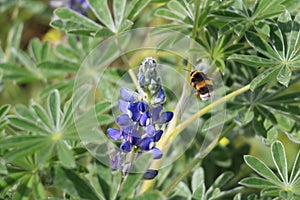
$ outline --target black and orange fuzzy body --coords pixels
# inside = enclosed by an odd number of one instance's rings
[[[212,81],[210,80],[204,72],[197,70],[195,70],[190,73],[190,82],[192,86],[196,89],[196,95],[199,95],[200,97],[203,101],[207,101],[211,96],[212,98],[213,92],[214,90]]]

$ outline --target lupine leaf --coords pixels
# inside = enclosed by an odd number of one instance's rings
[[[22,147],[15,150],[9,152],[4,155],[4,159],[8,161],[13,161],[15,159],[29,155],[33,154],[43,147],[44,145],[45,147],[45,141],[38,141],[40,142],[32,143],[28,143]]]
[[[67,147],[65,143],[62,142],[64,141],[59,141],[55,144],[57,144],[57,151],[59,159],[64,167],[68,168],[72,168],[75,167],[75,161],[74,159],[72,150]]]
[[[47,197],[46,192],[42,183],[41,183],[39,179],[40,179],[38,175],[34,175],[32,178],[32,192],[35,199],[47,199]]]
[[[250,85],[250,89],[253,90],[258,87],[264,84],[277,74],[280,69],[280,66],[278,66],[271,68],[267,69],[260,74],[251,81]]]
[[[43,136],[35,136],[27,135],[25,136],[16,136],[8,138],[2,139],[0,142],[0,148],[4,148],[2,149],[8,148],[21,147],[29,145],[27,144],[39,143],[45,140],[45,137]]]
[[[60,125],[61,110],[60,109],[60,95],[58,91],[59,90],[55,90],[49,95],[48,102],[48,108],[52,121],[53,124],[56,128],[57,130]]]
[[[277,169],[281,177],[282,177],[283,181],[288,182],[288,169],[286,157],[285,151],[283,146],[281,142],[277,141],[278,142],[274,142],[271,147],[272,151],[272,157],[276,166]]]
[[[187,199],[191,199],[191,195],[192,196],[190,191],[188,187],[184,182],[180,182],[174,189],[174,192],[173,190],[174,194],[172,195],[183,197]]]
[[[124,0],[114,0],[113,3],[113,7],[115,23],[116,27],[120,27],[120,25],[122,22],[124,18],[125,12],[126,2],[128,1]]]
[[[39,67],[43,73],[47,75],[48,74],[54,74],[56,78],[58,75],[62,76],[66,74],[67,73],[73,73],[77,72],[77,68],[73,66],[75,65],[73,64],[65,62],[63,63],[47,61],[45,62],[43,62],[38,65],[38,69]]]
[[[62,188],[70,193],[70,194],[81,197],[82,199],[99,200],[104,200],[104,197],[100,196],[93,188],[86,179],[80,177],[75,171],[57,167],[56,170],[55,182],[57,186],[58,187]]]
[[[31,41],[29,47],[29,52],[32,58],[34,58],[34,59],[36,63],[40,63],[42,61],[41,57],[42,59],[41,53],[42,45],[40,41],[38,41],[40,40],[36,38],[32,40]]]
[[[222,173],[215,181],[214,184],[215,187],[219,187],[220,188],[226,184],[227,184],[229,180],[233,178],[234,175],[233,172],[228,172],[230,171]]]
[[[8,112],[11,106],[8,104],[4,104],[6,105],[2,105],[0,108],[0,119],[3,119],[4,117]]]
[[[130,200],[155,200],[153,199],[161,200],[165,200],[167,199],[164,195],[157,191],[152,191],[145,193],[141,195],[139,195],[133,198],[130,198]]]
[[[261,195],[268,196],[274,196],[274,197],[279,195],[279,191],[281,190],[275,187],[269,187],[267,188],[262,189],[261,194]]]
[[[246,38],[248,42],[252,47],[253,48],[264,55],[275,60],[280,60],[280,59],[275,51],[269,45],[269,44],[256,34],[252,32],[246,32]]]
[[[230,60],[234,60],[243,64],[250,66],[259,68],[260,67],[270,67],[275,66],[279,64],[277,61],[273,61],[269,59],[264,58],[253,55],[233,55],[228,58]]]
[[[285,86],[288,87],[288,85],[290,81],[292,73],[291,72],[290,68],[286,65],[284,65],[281,69],[278,75],[277,74],[277,78],[278,82],[279,82]]]
[[[183,21],[183,18],[182,17],[175,14],[169,10],[164,8],[162,8],[158,9],[155,13],[155,15],[161,17],[171,20],[176,21],[181,23],[185,23]]]
[[[192,179],[192,180],[191,184],[193,193],[195,193],[196,189],[198,189],[198,187],[201,187],[204,182],[204,173],[202,168],[198,168],[198,170],[197,168],[193,174]]]
[[[26,106],[22,105],[16,105],[15,108],[16,115],[21,116],[19,117],[24,118],[32,121],[36,121],[37,119],[37,118]]]
[[[27,54],[23,52],[19,49],[12,49],[12,54],[14,54],[19,61],[19,62],[23,64],[26,69],[31,72],[34,73],[36,72],[35,63],[33,63],[33,62]]]
[[[204,200],[205,198],[205,185],[203,182],[202,184],[198,186],[196,190],[194,192],[192,198],[192,200]]]
[[[173,0],[167,3],[167,7],[175,13],[176,13],[176,15],[181,17],[183,19],[186,17],[184,16],[189,16],[189,13],[183,5],[179,2],[175,0]]]
[[[248,187],[259,188],[273,187],[275,186],[274,183],[271,182],[265,179],[257,177],[247,177],[249,178],[244,178],[243,180],[239,182],[240,184]]]
[[[18,49],[20,45],[21,38],[24,25],[22,24],[24,23],[20,23],[18,24],[14,24],[10,30],[8,36],[6,40],[6,47],[10,49],[7,50],[10,51],[13,49]],[[13,57],[11,56],[8,61],[12,60]]]
[[[30,131],[35,133],[46,134],[51,134],[51,132],[44,128],[34,122],[27,119],[20,118],[12,116],[10,116],[9,119],[10,123],[14,126],[23,130]]]
[[[125,16],[127,16],[127,19],[131,20],[132,22],[140,13],[151,1],[152,0],[142,0],[144,1],[137,0],[134,0],[130,1],[130,2],[126,8]]]
[[[113,32],[117,31],[116,30],[113,19],[112,18],[110,11],[108,7],[107,0],[88,0],[88,2],[90,6],[91,9],[98,19],[108,28]]]
[[[300,173],[300,151],[299,151],[295,160],[293,166],[291,173],[289,182],[295,182],[298,177],[299,177]]]
[[[275,175],[273,171],[268,167],[260,160],[255,157],[248,155],[244,156],[244,158],[247,165],[250,167],[260,175],[267,179],[273,183],[278,186],[281,186],[282,184],[282,183],[279,178]]]
[[[49,116],[45,109],[41,107],[41,106],[34,102],[32,103],[32,107],[39,118],[51,131],[54,131],[55,127],[51,124],[51,121]]]

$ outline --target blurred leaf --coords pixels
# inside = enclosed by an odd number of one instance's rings
[[[193,193],[195,193],[198,188],[201,187],[202,187],[202,185],[204,182],[204,172],[202,168],[197,168],[199,169],[196,169],[194,173],[193,172],[192,180],[191,184]]]
[[[186,199],[191,199],[192,194],[191,193],[188,187],[184,182],[181,182],[177,185],[176,186],[173,191],[173,194],[171,195],[183,197]]]
[[[9,118],[9,122],[14,126],[21,129],[22,130],[30,131],[35,133],[39,133],[43,135],[47,134],[51,134],[51,132],[44,128],[34,122],[27,119],[15,117],[16,116],[10,116]]]
[[[55,28],[69,32],[76,31],[85,31],[89,33],[94,33],[103,26],[98,24],[86,17],[70,9],[63,8],[59,8],[54,11],[54,13],[58,18],[50,22],[50,25]]]
[[[50,114],[51,119],[53,124],[56,128],[57,130],[60,125],[60,119],[61,115],[60,104],[60,95],[58,91],[59,90],[55,90],[49,95],[48,102],[48,111]]]
[[[206,193],[205,189],[205,185],[203,182],[202,184],[198,186],[196,190],[194,192],[192,198],[192,200],[204,200],[205,198],[205,191]]]
[[[153,199],[165,200],[167,199],[164,195],[157,191],[149,191],[151,192],[147,192],[143,194],[137,196],[133,198],[128,199],[130,200],[155,200]]]
[[[136,19],[136,18],[141,12],[151,1],[152,0],[142,0],[144,1],[136,0],[131,0],[133,1],[127,2],[125,14],[126,18],[132,21]]]
[[[270,187],[274,187],[274,183],[273,183],[270,181],[266,180],[262,178],[256,177],[248,177],[250,178],[246,178],[239,182],[241,184],[248,187],[261,188]]]
[[[114,0],[113,3],[114,18],[116,27],[120,27],[121,24],[124,18],[125,13],[125,9],[127,1],[128,0]]]
[[[114,22],[110,13],[109,6],[108,8],[107,0],[88,0],[90,7],[90,8],[99,20],[108,28],[113,32],[115,33],[116,32],[116,28],[115,27]]]
[[[72,150],[68,148],[66,144],[65,143],[61,141],[57,141],[56,146],[57,144],[57,151],[59,159],[64,167],[68,168],[72,168],[75,167],[75,161],[74,159]]]

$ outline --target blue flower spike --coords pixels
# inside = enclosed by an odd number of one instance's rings
[[[161,139],[164,130],[161,130],[165,124],[171,121],[174,113],[169,111],[163,112],[163,104],[166,100],[164,89],[162,88],[161,81],[157,71],[158,66],[156,60],[151,57],[145,58],[140,67],[138,76],[139,88],[138,92],[133,91],[123,86],[120,90],[120,94],[121,98],[118,102],[118,107],[122,114],[116,117],[116,121],[120,128],[120,130],[112,128],[107,129],[108,136],[115,141],[122,141],[120,148],[119,157],[114,156],[111,160],[112,168],[120,170],[126,175],[129,170],[127,166],[131,166],[126,161],[126,155],[130,153],[137,153],[136,157],[143,153],[147,152],[153,154],[153,159],[161,159],[163,155],[162,151],[154,145]],[[154,178],[158,175],[158,170],[148,169],[142,178],[149,180]],[[121,160],[121,157],[125,159]],[[135,162],[133,160],[129,162]]]

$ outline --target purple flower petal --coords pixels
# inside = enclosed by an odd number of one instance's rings
[[[149,119],[151,119],[149,114],[150,113],[147,112],[143,113],[140,119],[140,125],[143,126],[148,126],[149,125],[151,120]]]
[[[147,152],[153,153],[153,159],[158,159],[162,158],[163,154],[160,149],[159,149],[155,147],[153,148]]]
[[[138,110],[143,113],[148,109],[148,104],[144,101],[140,101],[142,102],[139,102],[138,106]]]
[[[119,100],[118,102],[118,106],[120,111],[125,114],[128,114],[128,109],[129,103],[128,102],[123,100]]]
[[[156,133],[154,137],[153,137],[155,142],[158,142],[160,139],[163,133],[163,131],[162,130],[158,130],[157,132],[156,130]]]
[[[143,150],[149,151],[148,150],[152,149],[155,143],[154,144],[154,139],[152,138],[146,137],[148,138],[143,138],[140,144],[140,148]]]
[[[129,134],[129,139],[132,145],[136,145],[135,146],[139,144],[141,140],[141,137],[139,132],[137,131],[139,130],[133,129],[131,132],[131,134]]]
[[[161,112],[163,108],[162,105],[157,105],[159,106],[152,107],[149,112],[150,112],[150,115],[153,121],[157,121],[159,119],[160,113]]]
[[[155,104],[160,103],[160,104],[164,102],[165,100],[165,93],[163,89],[161,87],[159,91],[160,92],[158,92],[156,97],[155,98],[153,103]]]
[[[120,96],[121,96],[123,100],[130,102],[132,102],[136,100],[137,93],[133,91],[130,90],[130,89],[123,87],[120,89]]]
[[[141,74],[141,76],[140,74],[138,78],[139,84],[142,88],[145,87],[146,83],[145,75],[143,74]]]
[[[107,128],[107,132],[111,139],[116,140],[114,141],[122,139],[122,132],[119,130],[113,128],[109,128],[108,130]]]
[[[143,179],[148,180],[150,180],[154,178],[158,175],[158,170],[149,169],[144,173],[143,178]]]
[[[119,125],[122,126],[127,126],[131,124],[132,122],[132,121],[127,114],[121,114],[123,115],[119,115],[116,120]]]
[[[139,112],[138,105],[140,103],[130,103],[128,107],[129,113],[129,115],[133,121],[138,121],[140,119],[141,115],[140,110]]]
[[[126,153],[130,152],[132,148],[132,146],[130,142],[128,141],[123,142],[120,146],[120,150]]]
[[[161,113],[160,117],[159,118],[157,122],[156,120],[156,123],[163,124],[169,122],[173,117],[173,112],[168,111],[166,112]]]
[[[151,124],[145,128],[145,133],[148,135],[146,136],[153,137],[155,135],[156,131],[156,130],[153,124]]]

